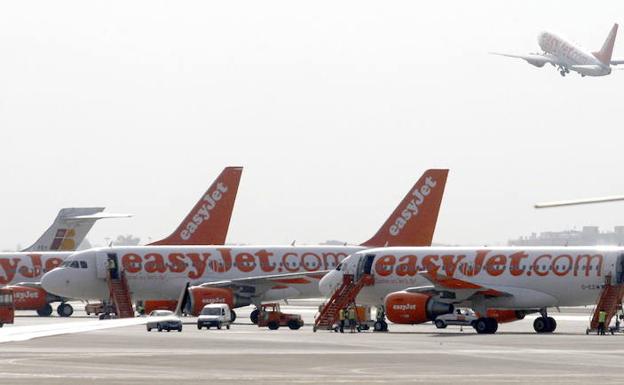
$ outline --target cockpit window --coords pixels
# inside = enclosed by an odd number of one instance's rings
[[[72,268],[79,268],[79,264],[78,261],[71,261],[70,265],[68,265]]]
[[[88,266],[86,261],[79,261],[80,267],[86,269]]]
[[[341,271],[342,265],[342,263],[339,263],[336,268],[337,271]]]

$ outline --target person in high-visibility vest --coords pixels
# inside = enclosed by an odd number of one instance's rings
[[[356,307],[353,305],[349,307],[348,312],[348,316],[350,327],[351,333],[355,332],[357,321]]]
[[[598,322],[598,334],[601,335],[605,335],[606,333],[605,327],[606,317],[607,315],[605,310],[603,309],[601,309],[599,313]]]
[[[339,323],[339,329],[340,333],[344,333],[345,315],[345,310],[342,308],[341,308],[338,313]]]

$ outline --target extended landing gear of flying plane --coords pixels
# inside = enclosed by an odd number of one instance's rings
[[[57,314],[61,317],[70,317],[73,313],[74,312],[73,308],[70,304],[64,303],[62,303],[58,305],[57,310]]]
[[[565,77],[567,73],[568,75],[570,72],[571,71],[567,68],[563,66],[558,66],[561,77]]]
[[[493,334],[497,332],[498,326],[498,321],[494,318],[487,317],[483,317],[478,319],[474,324],[475,329],[478,334]]]

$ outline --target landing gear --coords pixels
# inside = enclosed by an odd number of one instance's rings
[[[483,317],[477,320],[474,324],[474,327],[478,334],[493,334],[497,332],[498,326],[498,322],[495,318]]]
[[[37,310],[37,314],[42,317],[48,317],[52,314],[53,310],[51,305],[50,304],[46,304],[41,308]]]
[[[541,317],[536,318],[533,325],[534,329],[537,333],[551,333],[555,331],[557,324],[554,318],[548,316],[546,307],[540,310]]]
[[[73,313],[74,312],[73,308],[70,304],[64,303],[62,303],[58,305],[57,310],[57,314],[61,317],[70,317]]]
[[[379,321],[376,321],[374,324],[374,328],[373,326],[374,331],[379,332],[384,332],[388,331],[388,323],[383,320]]]
[[[237,316],[235,311],[233,310],[229,311],[231,312],[231,321],[229,321],[233,323],[236,320]]]
[[[551,317],[539,317],[535,319],[533,324],[534,330],[538,333],[550,333],[554,332],[557,326],[555,319]]]
[[[561,77],[565,77],[567,73],[568,74],[570,73],[569,69],[563,66],[558,66]]]
[[[250,315],[250,319],[253,324],[257,324],[258,322],[259,311],[256,307],[256,309],[252,311]]]

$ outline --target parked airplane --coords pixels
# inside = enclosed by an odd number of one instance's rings
[[[41,282],[45,289],[61,296],[83,299],[109,298],[107,261],[111,258],[115,262],[114,266],[121,266],[119,274],[125,278],[133,300],[167,299],[176,301],[189,284],[191,312],[196,315],[206,303],[225,302],[232,308],[246,306],[252,304],[258,306],[261,302],[285,299],[319,297],[318,281],[326,270],[336,267],[349,254],[372,247],[410,245],[430,245],[433,234],[446,181],[448,170],[428,170],[417,182],[375,235],[371,239],[359,246],[231,246],[227,247],[175,246],[119,247],[95,249],[76,253],[65,261],[64,265],[46,274]],[[252,315],[252,321],[258,318],[256,310]]]
[[[535,66],[542,67],[546,64],[550,64],[557,67],[561,75],[564,76],[572,70],[578,73],[582,76],[603,76],[611,74],[612,70],[611,66],[614,65],[624,64],[624,60],[612,60],[612,55],[618,27],[618,24],[614,24],[600,50],[593,52],[587,51],[553,33],[547,32],[543,32],[538,35],[538,43],[543,52],[524,55],[520,55],[500,53],[491,53],[497,55],[523,59]]]
[[[72,306],[66,302],[68,297],[54,295],[42,288],[40,282],[43,275],[61,264],[73,252],[49,252],[41,250],[72,250],[81,242],[95,220],[102,218],[119,217],[128,215],[100,213],[104,208],[90,208],[86,209],[63,209],[55,222],[33,246],[27,248],[25,252],[5,253],[0,254],[0,287],[5,285],[13,290],[17,310],[36,310],[40,316],[49,316],[53,312],[50,303],[59,302],[57,313],[61,316],[67,317],[74,313]],[[242,171],[241,167],[228,167],[223,171],[173,233],[168,237],[153,243],[161,245],[182,244],[224,244]],[[219,198],[213,198],[218,194]]]
[[[478,333],[495,333],[499,323],[522,319],[527,313],[538,312],[542,315],[534,321],[534,329],[539,333],[554,332],[557,322],[546,313],[548,308],[563,306],[579,306],[595,304],[605,283],[605,277],[610,276],[621,284],[624,278],[624,248],[612,247],[585,247],[581,248],[559,247],[540,248],[520,247],[472,248],[450,247],[433,247],[429,248],[390,248],[366,250],[350,256],[320,281],[320,291],[326,296],[330,295],[343,283],[343,274],[353,274],[357,280],[364,274],[372,274],[375,284],[363,287],[356,299],[357,303],[374,305],[384,308],[388,319],[396,323],[416,324],[432,320],[439,315],[452,312],[454,306],[473,308],[480,316],[475,327]]]

